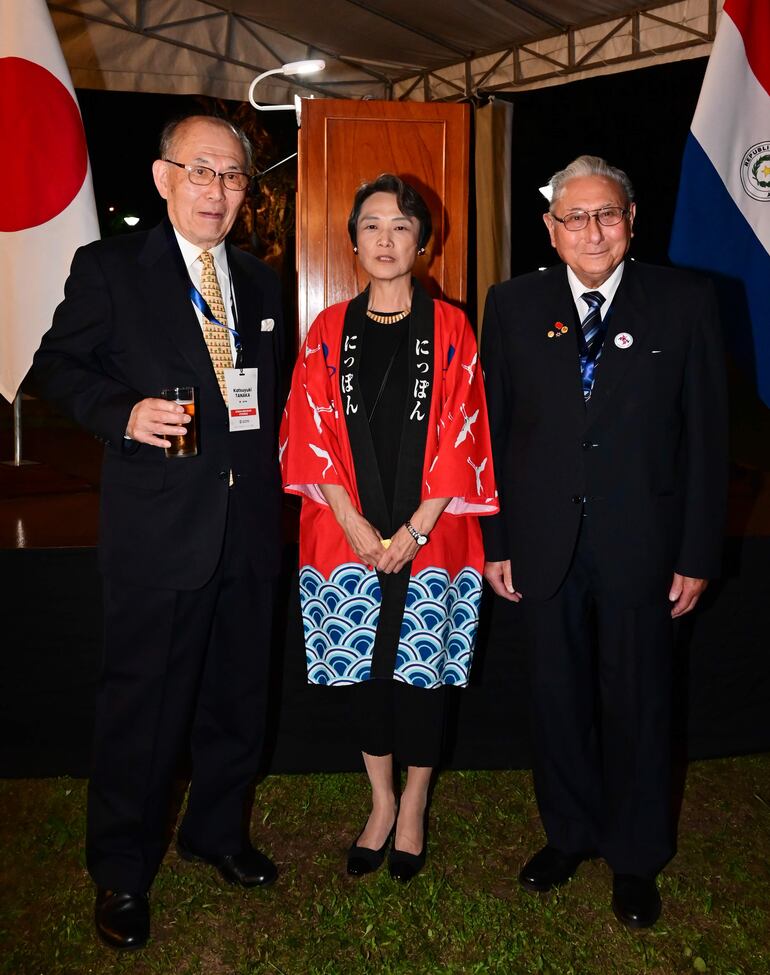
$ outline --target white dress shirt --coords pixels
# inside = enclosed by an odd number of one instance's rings
[[[584,321],[590,309],[590,305],[581,297],[585,292],[593,291],[601,293],[605,299],[600,308],[600,313],[603,321],[610,306],[622,278],[624,263],[622,261],[603,284],[596,288],[588,288],[581,282],[569,266],[567,268],[567,275],[575,306],[578,312],[580,321]]]

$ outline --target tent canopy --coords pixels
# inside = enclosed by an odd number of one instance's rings
[[[533,87],[685,57],[708,55],[723,0],[647,0],[441,0],[325,0],[316,4],[303,0],[47,0],[75,86],[85,88],[206,95],[243,100],[254,76],[284,63],[309,58],[325,58],[326,71],[303,79],[272,76],[260,84],[256,96],[263,103],[289,102],[292,95],[352,98],[454,100],[492,92]]]

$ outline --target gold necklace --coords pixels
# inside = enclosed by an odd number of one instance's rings
[[[377,323],[386,325],[396,323],[402,320],[410,314],[410,309],[405,309],[400,311],[389,313],[382,313],[367,309],[366,313],[367,317]]]

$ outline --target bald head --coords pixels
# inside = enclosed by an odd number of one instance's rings
[[[179,139],[187,128],[192,124],[203,121],[214,126],[220,126],[236,138],[240,143],[243,153],[243,169],[246,173],[251,171],[252,161],[252,146],[248,138],[243,131],[221,117],[201,115],[190,115],[170,120],[164,127],[160,135],[159,155],[161,159],[175,159],[176,147]]]

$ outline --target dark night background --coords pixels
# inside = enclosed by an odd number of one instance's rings
[[[496,95],[513,103],[512,194],[512,275],[521,274],[556,262],[542,219],[546,204],[538,189],[556,171],[582,152],[599,155],[628,172],[635,187],[638,208],[631,255],[648,262],[665,265],[678,188],[683,151],[705,72],[707,58],[696,58],[529,91]],[[78,90],[87,137],[102,235],[128,231],[121,216],[130,212],[142,218],[137,229],[150,227],[162,217],[164,208],[152,182],[150,167],[157,154],[158,135],[165,121],[174,115],[223,108],[231,116],[239,104],[195,97]],[[770,411],[758,399],[750,383],[731,367],[732,456],[750,467],[764,470],[768,462],[765,444],[770,442]],[[267,132],[258,162],[262,169],[296,151],[298,133],[293,112],[258,113],[257,121]],[[287,310],[295,308],[294,233],[289,227],[282,273]],[[264,186],[296,175],[296,159],[264,177]],[[475,258],[470,255],[467,312],[475,319]],[[470,229],[473,240],[474,218],[471,205]]]
[[[104,91],[78,89],[77,94],[88,144],[96,202],[102,236],[129,232],[121,220],[124,214],[139,215],[141,223],[135,229],[149,229],[165,215],[165,206],[154,187],[151,171],[152,162],[158,157],[159,135],[166,121],[174,117],[192,113],[212,113],[232,115],[239,103],[203,97]],[[258,120],[267,133],[269,155],[264,161],[257,156],[255,161],[265,168],[297,150],[297,129],[294,112],[259,113]],[[286,167],[296,174],[296,160],[291,160]],[[115,213],[108,211],[111,206],[115,207]]]
[[[665,264],[678,189],[683,150],[700,91],[708,58],[695,58],[528,91],[500,94],[495,97],[513,102],[511,252],[513,276],[557,262],[541,218],[547,204],[538,189],[556,171],[582,152],[599,155],[628,173],[635,187],[637,208],[631,255],[649,263]],[[162,217],[165,209],[152,184],[150,167],[157,154],[158,135],[165,121],[174,115],[223,108],[231,116],[239,104],[201,97],[107,92],[80,89],[78,94],[90,152],[97,206],[103,235],[128,232],[121,215],[131,212],[142,219],[137,229],[150,227]],[[759,401],[749,382],[731,369],[733,456],[764,470],[766,450],[759,445],[770,438],[770,411]],[[296,151],[298,132],[293,112],[256,113],[267,134],[257,161],[262,169]],[[282,274],[287,310],[295,308],[294,227],[288,231]],[[475,319],[475,256],[469,255],[467,312]],[[296,176],[296,159],[264,177],[264,186]],[[474,216],[471,204],[470,229],[473,240]]]
[[[650,262],[665,262],[683,149],[708,59],[698,58],[526,92],[498,95],[514,103],[512,183],[512,274],[518,274],[555,261],[540,217],[546,205],[538,190],[554,171],[582,152],[600,155],[627,171],[636,187],[639,210],[632,254]],[[118,215],[130,212],[141,217],[140,228],[153,225],[164,213],[151,180],[150,166],[157,153],[157,137],[166,118],[213,104],[213,100],[192,97],[79,90],[78,94],[90,151],[97,204],[103,235],[116,231],[108,206],[114,206]],[[265,166],[296,150],[297,130],[292,112],[260,113],[259,120],[270,136],[272,153]],[[296,172],[296,160],[285,165]]]
[[[683,151],[708,60],[700,58],[574,82],[570,84],[504,96],[513,102],[512,223],[512,274],[518,274],[556,261],[540,216],[547,206],[537,187],[544,185],[552,174],[581,153],[597,154],[628,173],[635,188],[638,209],[631,255],[652,263],[665,263],[677,192]]]
[[[705,57],[497,97],[513,102],[512,217],[512,274],[520,274],[556,262],[541,217],[547,205],[538,190],[556,170],[581,153],[597,154],[627,171],[635,185],[638,211],[631,254],[652,263],[666,263],[684,146],[705,71]],[[731,369],[731,501],[724,579],[709,589],[692,640],[690,698],[678,711],[679,723],[688,722],[690,756],[737,754],[767,748],[767,616],[770,446],[770,411],[758,401],[746,380]],[[94,549],[82,547],[0,553],[27,559],[13,579],[32,580],[18,597],[11,597],[35,651],[11,656],[18,668],[8,728],[19,729],[0,740],[0,767],[14,775],[84,774],[91,731],[93,690],[100,649],[99,584]],[[222,107],[232,117],[241,105],[203,98],[79,90],[102,233],[130,232],[121,219],[127,212],[140,217],[139,230],[152,226],[165,213],[150,176],[160,130],[170,116]],[[464,695],[455,730],[454,767],[473,768],[476,754],[484,755],[488,767],[526,761],[526,731],[514,719],[526,714],[523,657],[511,644],[505,618],[497,630],[498,650],[479,654],[473,685]],[[281,718],[272,770],[330,769],[327,743],[335,740],[337,722],[305,693],[299,614],[294,612],[285,628],[285,672],[277,678],[286,690],[272,698]],[[270,138],[261,140],[259,162],[262,169],[297,150],[297,127],[291,111],[258,114]],[[283,271],[289,322],[294,304],[293,228],[288,228]],[[294,160],[264,178],[262,185],[271,192],[297,170]],[[29,456],[38,458],[35,436],[44,422],[27,421]],[[475,308],[474,258],[470,259],[469,312]],[[479,683],[493,689],[505,706],[491,707]],[[6,436],[6,457],[10,446],[10,405],[0,428]],[[40,591],[47,593],[46,612],[41,612]],[[85,433],[96,463],[99,452]],[[29,409],[45,410],[43,404],[29,403]],[[67,445],[61,434],[51,443]]]

